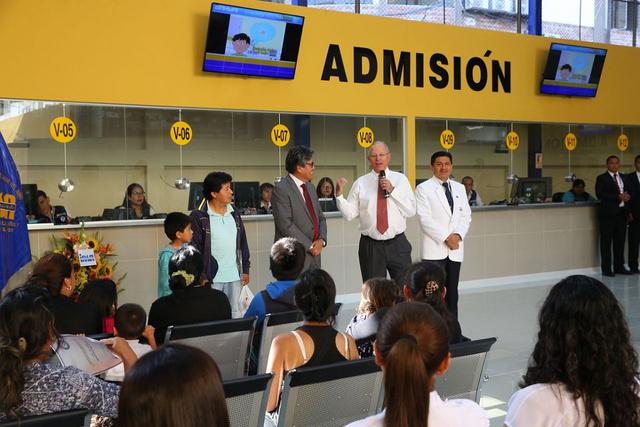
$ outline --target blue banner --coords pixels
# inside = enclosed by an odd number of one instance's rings
[[[0,291],[4,288],[12,275],[13,275],[31,260],[31,256],[27,224],[26,211],[22,191],[19,174],[2,134],[0,132]]]

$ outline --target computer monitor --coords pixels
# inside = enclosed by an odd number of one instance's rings
[[[552,177],[527,177],[525,178],[521,178],[512,186],[511,197],[513,203],[521,204],[534,203],[544,203],[547,199],[552,197]]]
[[[106,208],[103,210],[102,219],[105,221],[113,221],[120,220],[136,219],[135,209],[131,208],[116,208],[112,209]]]
[[[259,182],[252,182],[232,181],[232,189],[234,193],[234,203],[236,207],[241,209],[250,208],[255,208],[259,205],[260,197]]]
[[[26,215],[35,216],[38,214],[38,194],[37,196],[38,189],[36,184],[22,184],[22,189],[24,205],[25,205]]]
[[[196,210],[200,208],[200,205],[204,199],[203,188],[203,182],[191,182],[189,189],[189,195],[187,211],[191,211]]]

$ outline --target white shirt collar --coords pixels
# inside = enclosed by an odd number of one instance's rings
[[[304,182],[298,178],[294,175],[293,174],[289,174],[289,176],[293,179],[295,183],[298,188],[304,184],[306,183]]]

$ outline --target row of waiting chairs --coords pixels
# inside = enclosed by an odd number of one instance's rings
[[[337,427],[380,412],[383,406],[384,398],[383,374],[372,358],[368,358],[317,367],[293,369],[285,376],[281,398],[278,427],[303,426]],[[436,382],[436,389],[442,398],[467,398],[479,402],[487,355],[496,338],[489,338],[454,345],[450,348],[453,358],[449,371]],[[272,378],[270,373],[227,380],[223,383],[231,427],[262,427]],[[3,427],[15,426],[34,427],[65,427],[88,426],[89,417],[86,411],[67,411],[69,412],[26,418],[22,420],[0,424]]]

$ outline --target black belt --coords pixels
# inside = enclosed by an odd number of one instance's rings
[[[364,239],[383,244],[389,244],[393,242],[398,238],[400,237],[404,237],[404,232],[398,234],[392,238],[391,239],[383,240],[377,240],[365,235],[361,235],[361,239]]]

